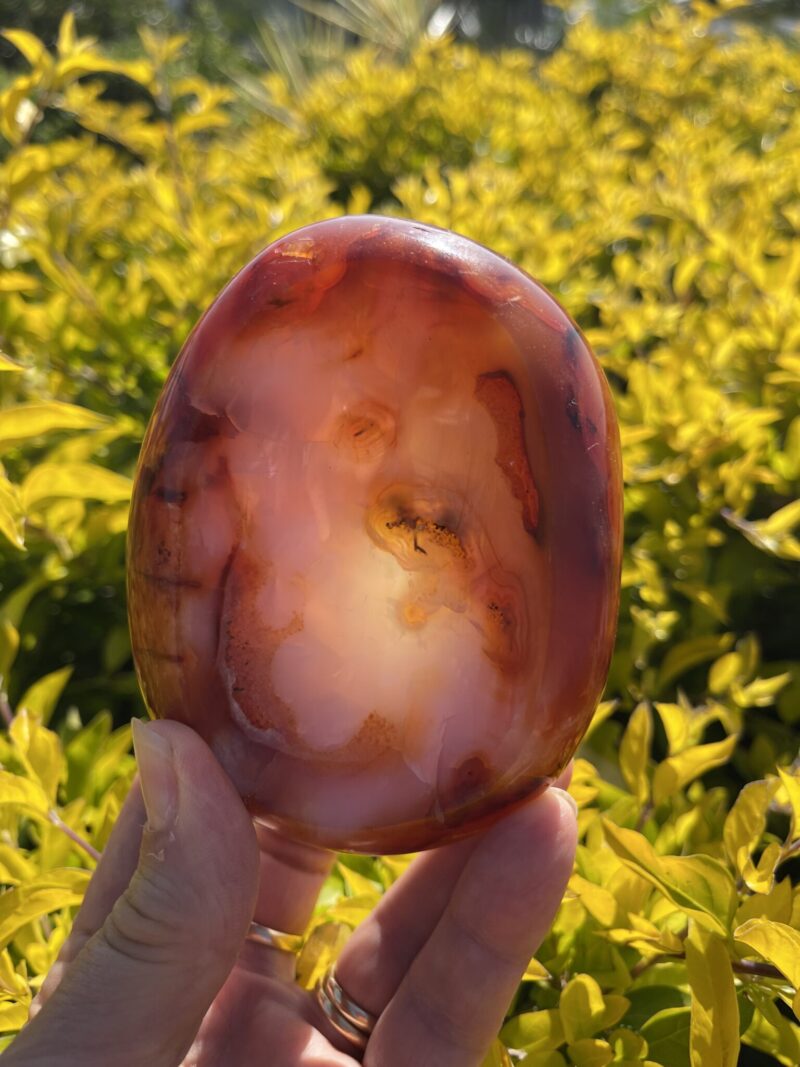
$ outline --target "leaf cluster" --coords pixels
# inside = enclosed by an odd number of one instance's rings
[[[401,60],[364,45],[298,87],[273,71],[246,94],[185,71],[186,41],[143,30],[137,55],[112,59],[65,16],[54,51],[23,30],[5,32],[27,63],[0,91],[0,646],[5,731],[0,740],[0,1029],[13,1036],[69,927],[96,853],[106,840],[133,773],[126,720],[140,710],[124,616],[124,535],[133,466],[147,417],[180,344],[217,290],[265,244],[302,224],[352,210],[402,214],[461,231],[517,261],[553,291],[585,331],[610,379],[621,424],[625,480],[626,543],[618,643],[607,690],[579,756],[572,790],[580,806],[581,841],[576,870],[552,933],[525,976],[490,1062],[499,1066],[517,1051],[538,1067],[634,1065],[733,1067],[742,1042],[791,1067],[800,1061],[798,1011],[800,899],[791,879],[800,853],[800,780],[796,761],[800,695],[800,209],[800,86],[793,49],[749,24],[721,19],[734,2],[657,5],[622,30],[575,17],[561,49],[543,60],[518,51],[489,56],[449,41],[422,41]],[[408,860],[342,857],[309,929],[300,962],[300,978],[310,985]],[[106,92],[112,79],[127,79],[137,92],[127,104]]]

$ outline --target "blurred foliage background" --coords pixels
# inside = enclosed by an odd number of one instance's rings
[[[521,1057],[534,1066],[800,1064],[800,887],[800,534],[800,37],[794,4],[635,0],[441,4],[415,0],[350,0],[254,5],[246,0],[75,4],[74,16],[53,0],[0,1],[0,21],[8,25],[0,56],[0,713],[7,722],[0,749],[0,1032],[12,1037],[61,943],[133,776],[128,720],[143,711],[131,663],[124,604],[124,542],[130,481],[146,421],[173,359],[194,322],[228,278],[273,238],[306,223],[346,212],[398,213],[457,230],[510,257],[550,288],[584,330],[609,376],[622,426],[626,487],[626,541],[619,637],[606,695],[582,749],[572,790],[581,807],[582,842],[574,878],[552,935],[529,969],[490,1062]],[[406,861],[343,857],[323,897],[300,962],[309,985]]]

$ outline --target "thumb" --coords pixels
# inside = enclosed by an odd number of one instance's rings
[[[126,1067],[177,1067],[192,1043],[205,1013],[232,969],[253,914],[258,878],[258,849],[252,823],[236,791],[204,742],[190,728],[174,722],[138,723],[134,723],[134,741],[148,823],[143,828],[137,869],[99,928],[79,952],[49,1000],[9,1050],[23,1054],[21,1062],[79,1063],[84,1067],[113,1063]]]

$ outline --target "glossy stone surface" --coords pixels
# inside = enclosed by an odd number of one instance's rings
[[[508,262],[462,237],[415,223],[375,217],[350,217],[316,224],[283,238],[258,256],[220,295],[191,335],[170,375],[146,435],[136,481],[129,540],[129,605],[135,661],[146,700],[154,715],[186,721],[208,741],[256,816],[293,837],[329,847],[374,852],[408,852],[471,832],[552,779],[568,761],[591,717],[605,680],[615,632],[621,543],[620,466],[617,429],[605,380],[578,329],[545,290]]]

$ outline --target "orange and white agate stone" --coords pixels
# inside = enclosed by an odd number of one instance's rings
[[[334,849],[393,854],[433,846],[477,830],[554,779],[569,760],[593,714],[607,675],[616,625],[621,544],[621,486],[618,432],[606,381],[582,334],[553,298],[526,274],[485,248],[455,234],[408,221],[370,216],[323,221],[281,238],[259,255],[224,289],[192,333],[173,368],[147,431],[137,472],[129,537],[129,607],[134,657],[146,702],[153,715],[186,722],[208,742],[256,818],[295,839]]]

